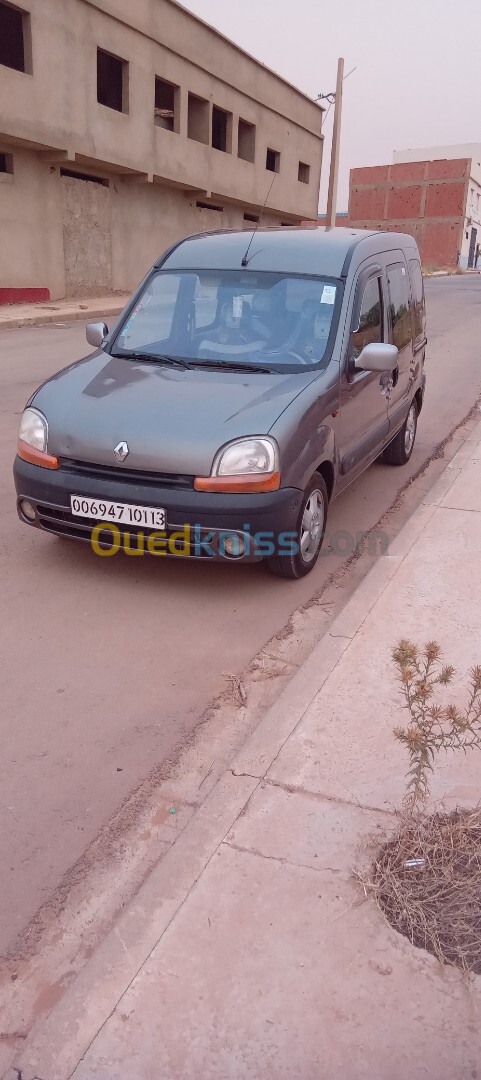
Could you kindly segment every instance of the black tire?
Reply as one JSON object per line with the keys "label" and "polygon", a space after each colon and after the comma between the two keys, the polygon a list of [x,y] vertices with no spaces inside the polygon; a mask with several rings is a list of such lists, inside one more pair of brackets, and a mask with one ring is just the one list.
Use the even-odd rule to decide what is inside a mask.
{"label": "black tire", "polygon": [[[328,495],[325,481],[319,472],[314,473],[305,490],[297,522],[298,545],[299,549],[296,554],[288,553],[271,556],[266,560],[269,570],[277,576],[293,579],[298,579],[310,573],[317,561],[321,549],[326,527],[328,504]],[[318,496],[313,502],[318,508],[320,515],[320,520],[305,555],[301,551],[302,526],[309,503],[315,492]],[[304,537],[308,531],[304,528]]]}
{"label": "black tire", "polygon": [[414,446],[417,428],[418,407],[416,401],[413,399],[406,420],[399,432],[384,450],[383,455],[383,459],[385,463],[396,466],[402,466],[408,462],[412,454]]}

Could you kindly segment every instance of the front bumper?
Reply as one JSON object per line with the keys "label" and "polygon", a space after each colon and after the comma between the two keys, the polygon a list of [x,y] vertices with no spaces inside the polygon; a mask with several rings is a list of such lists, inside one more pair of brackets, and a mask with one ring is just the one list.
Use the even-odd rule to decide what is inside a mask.
{"label": "front bumper", "polygon": [[[70,498],[72,494],[110,502],[114,501],[166,508],[166,550],[161,554],[202,559],[210,558],[233,562],[256,562],[272,552],[269,547],[283,532],[295,532],[302,499],[302,490],[294,488],[282,488],[275,492],[239,494],[197,492],[192,488],[156,485],[149,479],[130,481],[123,475],[121,479],[112,475],[107,479],[90,476],[83,468],[81,476],[62,470],[48,470],[24,461],[17,456],[14,465],[14,477],[17,496],[17,511],[22,522],[45,531],[91,543],[92,530],[99,522],[93,519],[78,518],[71,514]],[[128,529],[119,525],[122,536],[122,546],[135,554],[139,543],[139,533],[143,533],[146,542],[151,529],[129,525]],[[245,554],[230,555],[224,551],[225,533],[238,535],[243,538]],[[98,536],[98,546],[107,551],[112,545],[112,531],[107,529]],[[26,498],[36,510],[35,520],[30,520],[22,513],[21,502]],[[184,538],[170,540],[171,534],[185,532]]]}

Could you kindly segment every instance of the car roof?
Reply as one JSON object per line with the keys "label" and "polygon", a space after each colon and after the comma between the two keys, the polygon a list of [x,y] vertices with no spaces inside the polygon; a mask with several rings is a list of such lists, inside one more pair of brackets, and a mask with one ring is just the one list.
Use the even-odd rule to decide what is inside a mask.
{"label": "car roof", "polygon": [[[257,230],[248,254],[248,270],[309,274],[339,278],[346,275],[354,250],[362,244],[362,259],[391,248],[412,248],[414,254],[417,250],[413,237],[404,234],[345,228],[312,227],[283,227]],[[253,235],[251,230],[205,233],[185,238],[155,264],[166,269],[209,269],[214,270],[239,269]]]}

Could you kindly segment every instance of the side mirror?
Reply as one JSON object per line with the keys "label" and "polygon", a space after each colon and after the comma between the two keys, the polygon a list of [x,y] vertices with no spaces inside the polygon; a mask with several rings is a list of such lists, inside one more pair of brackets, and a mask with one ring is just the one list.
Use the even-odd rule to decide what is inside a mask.
{"label": "side mirror", "polygon": [[102,322],[93,322],[86,325],[86,338],[88,343],[95,348],[102,348],[103,345],[108,334],[108,328],[106,324]]}
{"label": "side mirror", "polygon": [[354,361],[354,368],[357,370],[364,370],[376,372],[388,372],[393,370],[397,367],[398,361],[398,348],[391,344],[379,342],[375,342],[365,345],[360,354]]}

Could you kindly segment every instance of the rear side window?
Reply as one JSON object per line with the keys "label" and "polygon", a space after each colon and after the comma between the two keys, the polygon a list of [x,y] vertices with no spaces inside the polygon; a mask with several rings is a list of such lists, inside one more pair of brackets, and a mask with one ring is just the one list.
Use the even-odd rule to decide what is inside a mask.
{"label": "rear side window", "polygon": [[407,270],[403,264],[397,263],[389,266],[387,270],[389,294],[391,321],[393,336],[393,344],[400,350],[407,346],[412,337],[412,326],[410,308],[410,300]]}
{"label": "rear side window", "polygon": [[415,330],[415,339],[424,338],[425,334],[425,310],[424,289],[421,268],[420,264],[418,260],[410,260],[409,264],[413,291],[414,316]]}
{"label": "rear side window", "polygon": [[366,283],[362,297],[357,328],[352,334],[351,355],[355,358],[360,354],[365,345],[382,341],[382,295],[379,277],[372,277]]}

